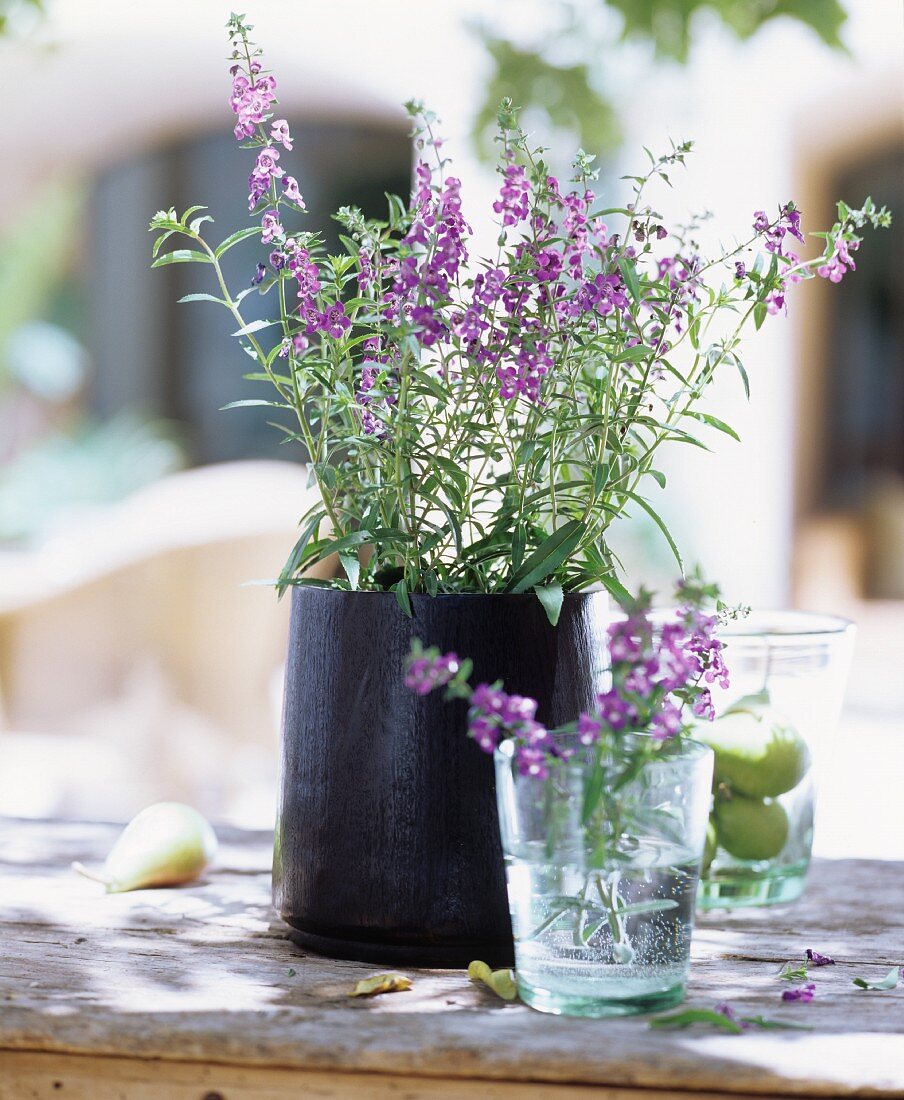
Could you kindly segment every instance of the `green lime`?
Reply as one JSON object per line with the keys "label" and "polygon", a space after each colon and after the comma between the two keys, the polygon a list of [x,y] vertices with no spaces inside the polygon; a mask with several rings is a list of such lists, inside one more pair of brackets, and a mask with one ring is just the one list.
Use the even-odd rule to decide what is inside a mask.
{"label": "green lime", "polygon": [[804,740],[782,716],[768,706],[753,704],[747,709],[731,709],[712,723],[697,731],[696,736],[714,749],[715,755],[714,779],[716,784],[725,784],[734,792],[758,799],[775,797],[792,789],[800,782],[810,767],[810,753]]}
{"label": "green lime", "polygon": [[718,843],[714,820],[712,816],[707,824],[705,844],[702,862],[701,873],[705,873],[709,868],[716,854]]}
{"label": "green lime", "polygon": [[779,802],[754,800],[736,794],[728,798],[716,800],[714,812],[718,842],[728,853],[740,859],[751,860],[765,860],[778,856],[787,841],[789,825],[786,811]]}

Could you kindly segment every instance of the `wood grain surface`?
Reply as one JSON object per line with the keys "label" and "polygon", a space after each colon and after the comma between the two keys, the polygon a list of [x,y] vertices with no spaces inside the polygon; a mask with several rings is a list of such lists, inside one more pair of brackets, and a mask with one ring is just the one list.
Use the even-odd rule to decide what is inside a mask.
{"label": "wood grain surface", "polygon": [[[269,903],[270,834],[222,830],[219,862],[204,882],[187,888],[108,896],[69,870],[70,861],[100,862],[118,832],[114,825],[0,821],[0,918],[4,945],[0,962],[0,1097],[4,1100],[55,1095],[104,1100],[109,1096],[220,1097],[225,1100],[275,1096],[473,1097],[563,1100],[593,1095],[618,1100],[681,1096],[904,1096],[904,988],[879,994],[856,989],[853,976],[880,977],[904,960],[904,864],[860,861],[817,861],[806,898],[791,908],[707,914],[698,923],[688,1004],[708,1007],[728,999],[739,1011],[807,1024],[811,1031],[749,1031],[737,1037],[708,1031],[653,1032],[644,1018],[604,1021],[555,1018],[500,1001],[458,972],[408,970],[413,990],[369,1000],[347,997],[355,982],[379,968],[305,955],[289,942]],[[839,965],[811,971],[818,990],[811,1004],[783,1003],[777,973],[785,960],[800,959],[808,946],[833,955]]]}

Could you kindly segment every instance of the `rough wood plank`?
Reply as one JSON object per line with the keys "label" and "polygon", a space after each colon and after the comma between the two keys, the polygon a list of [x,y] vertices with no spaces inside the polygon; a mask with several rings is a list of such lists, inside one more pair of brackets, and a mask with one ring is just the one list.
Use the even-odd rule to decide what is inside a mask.
{"label": "rough wood plank", "polygon": [[[808,1023],[814,1031],[749,1033],[737,1037],[709,1032],[652,1033],[643,1019],[607,1021],[568,1020],[543,1016],[519,1004],[503,1004],[456,972],[412,971],[414,990],[371,1000],[348,1000],[347,991],[376,968],[303,955],[288,941],[269,907],[269,835],[223,830],[221,861],[205,883],[181,890],[140,892],[108,897],[67,870],[70,860],[99,861],[117,833],[112,826],[0,822],[0,913],[4,946],[0,967],[0,1049],[225,1064],[244,1069],[281,1067],[316,1072],[428,1076],[445,1079],[605,1085],[611,1088],[703,1090],[733,1094],[904,1096],[904,990],[866,994],[851,985],[854,974],[881,974],[904,958],[901,914],[904,897],[904,864],[844,861],[817,863],[806,899],[792,908],[706,915],[695,938],[690,1003],[708,1006],[726,998],[744,1011]],[[801,957],[808,946],[832,953],[840,964],[812,972],[819,988],[813,1004],[782,1004],[776,973],[785,959]]]}
{"label": "rough wood plank", "polygon": [[493,1082],[485,1080],[450,1080],[338,1072],[327,1073],[285,1069],[248,1068],[75,1055],[39,1054],[0,1051],[0,1100],[144,1100],[159,1100],[165,1088],[165,1100],[287,1100],[303,1096],[307,1100],[448,1100],[755,1100],[749,1094],[697,1093],[595,1086]]}

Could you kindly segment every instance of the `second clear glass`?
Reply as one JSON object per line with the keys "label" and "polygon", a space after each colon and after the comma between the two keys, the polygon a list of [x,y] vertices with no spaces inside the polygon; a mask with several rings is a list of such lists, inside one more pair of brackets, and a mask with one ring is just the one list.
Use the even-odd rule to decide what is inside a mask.
{"label": "second clear glass", "polygon": [[731,689],[714,693],[717,719],[702,726],[697,736],[713,747],[716,755],[713,806],[700,897],[701,907],[707,909],[776,904],[794,901],[803,891],[812,848],[817,781],[823,758],[830,751],[838,723],[853,646],[855,627],[847,620],[828,616],[785,611],[757,613],[726,625],[721,632],[731,676]]}
{"label": "second clear glass", "polygon": [[710,802],[713,755],[704,745],[687,741],[662,744],[645,735],[627,734],[587,747],[575,738],[565,743],[573,755],[553,764],[546,779],[520,774],[513,744],[504,742],[495,753],[497,794],[514,937],[518,987],[521,999],[537,1009],[556,1014],[603,1017],[658,1010],[680,1002],[684,995],[697,889]]}

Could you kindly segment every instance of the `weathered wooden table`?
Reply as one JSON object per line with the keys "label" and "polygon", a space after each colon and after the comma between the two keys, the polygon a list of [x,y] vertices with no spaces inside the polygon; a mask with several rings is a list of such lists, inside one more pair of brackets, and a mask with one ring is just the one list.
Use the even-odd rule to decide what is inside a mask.
{"label": "weathered wooden table", "polygon": [[[644,1018],[604,1021],[553,1018],[501,1001],[457,972],[411,971],[413,990],[366,1000],[346,996],[357,980],[380,969],[303,955],[288,941],[269,904],[270,835],[222,830],[219,864],[202,885],[110,896],[69,870],[70,860],[101,861],[118,830],[110,825],[0,821],[0,1098],[59,1097],[81,1100],[273,1100],[284,1097],[316,1098],[550,1100],[778,1096],[904,1096],[904,987],[890,992],[860,992],[851,982],[859,974],[879,977],[904,960],[904,864],[846,861],[816,863],[807,897],[793,908],[706,915],[696,935],[689,1004],[710,1007],[725,998],[744,1011],[811,1025],[810,1031],[748,1031],[738,1036],[707,1031],[653,1032]],[[817,996],[811,1004],[781,1002],[777,971],[787,959],[800,959],[808,946],[834,955],[839,964],[814,971]]]}

